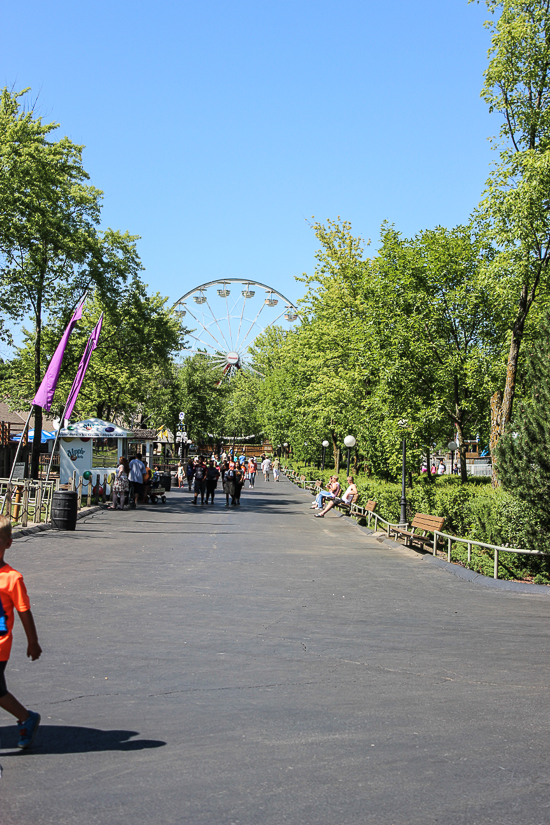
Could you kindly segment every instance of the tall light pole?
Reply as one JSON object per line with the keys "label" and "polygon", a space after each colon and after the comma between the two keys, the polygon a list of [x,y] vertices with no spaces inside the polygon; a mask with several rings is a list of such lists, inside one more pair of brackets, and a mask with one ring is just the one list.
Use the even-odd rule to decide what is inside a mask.
{"label": "tall light pole", "polygon": [[327,440],[323,440],[322,445],[322,463],[321,470],[323,470],[324,472],[325,467],[325,463],[326,449],[329,445],[329,443]]}
{"label": "tall light pole", "polygon": [[406,482],[406,436],[404,428],[408,425],[408,419],[400,419],[398,425],[403,429],[402,444],[402,493],[400,503],[401,510],[400,523],[404,525],[407,521]]}
{"label": "tall light pole", "polygon": [[350,474],[350,458],[351,450],[356,444],[356,440],[354,436],[349,435],[344,438],[344,444],[347,449],[347,476],[351,475]]}

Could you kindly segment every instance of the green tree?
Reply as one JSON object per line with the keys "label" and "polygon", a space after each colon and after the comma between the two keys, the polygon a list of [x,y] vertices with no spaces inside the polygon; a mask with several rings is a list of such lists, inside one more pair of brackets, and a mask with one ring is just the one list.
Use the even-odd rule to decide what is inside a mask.
{"label": "green tree", "polygon": [[[20,100],[26,91],[12,93],[4,87],[0,96],[0,309],[11,318],[17,320],[30,316],[33,326],[33,343],[34,353],[32,398],[42,379],[42,335],[44,320],[50,312],[62,312],[68,320],[76,303],[87,290],[96,287],[105,299],[115,300],[120,283],[141,268],[135,245],[136,237],[111,230],[99,231],[102,192],[86,183],[88,176],[82,165],[82,148],[65,137],[55,140],[52,134],[59,128],[57,123],[43,124],[32,110],[26,112]],[[38,439],[33,445],[32,476],[37,476],[40,443]],[[42,409],[35,406],[35,428],[42,429]]]}
{"label": "green tree", "polygon": [[482,213],[500,253],[493,262],[488,273],[494,288],[501,293],[507,314],[511,309],[509,350],[504,391],[499,391],[492,400],[492,450],[504,433],[511,418],[516,390],[520,351],[532,309],[538,303],[547,304],[549,291],[550,239],[550,106],[550,3],[546,0],[485,0],[492,17],[486,24],[493,35],[482,94],[491,112],[498,112],[502,117],[501,140],[499,158],[490,177],[482,206]]}
{"label": "green tree", "polygon": [[223,433],[221,431],[226,411],[227,398],[229,393],[229,384],[223,380],[222,370],[214,366],[211,359],[207,354],[199,352],[185,359],[177,371],[179,390],[181,401],[181,411],[185,413],[185,423],[189,438],[197,444],[203,443],[216,442]]}
{"label": "green tree", "polygon": [[[175,365],[172,359],[182,347],[185,330],[178,319],[166,307],[166,299],[158,294],[148,295],[145,284],[135,275],[119,292],[117,302],[104,302],[98,291],[88,298],[83,313],[82,319],[73,333],[66,351],[52,409],[57,416],[61,414],[89,334],[100,314],[104,313],[102,332],[97,349],[93,353],[88,370],[73,413],[73,419],[95,416],[109,420],[118,417],[137,426],[156,421],[163,394],[174,380]],[[27,331],[25,341],[12,361],[10,378],[5,385],[13,404],[20,407],[33,392],[34,334]],[[43,326],[41,372],[56,348],[63,322],[60,318],[58,324]]]}
{"label": "green tree", "polygon": [[537,544],[543,549],[547,549],[550,533],[550,513],[548,509],[548,502],[550,495],[550,419],[547,412],[550,407],[550,358],[548,354],[550,338],[550,317],[547,317],[538,338],[529,344],[525,351],[527,392],[520,402],[515,405],[513,417],[505,434],[499,441],[496,451],[499,470],[499,478],[503,487],[532,509],[542,528]]}

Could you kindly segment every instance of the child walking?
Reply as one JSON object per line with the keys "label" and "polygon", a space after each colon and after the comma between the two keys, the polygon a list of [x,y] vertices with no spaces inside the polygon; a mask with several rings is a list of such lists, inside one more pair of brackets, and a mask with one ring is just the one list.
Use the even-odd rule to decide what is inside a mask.
{"label": "child walking", "polygon": [[11,651],[14,620],[14,608],[17,610],[27,637],[27,656],[34,661],[40,657],[42,651],[38,641],[37,633],[30,607],[30,602],[22,575],[4,561],[4,553],[12,546],[12,532],[10,518],[0,515],[0,707],[13,715],[18,721],[19,736],[18,747],[22,749],[28,748],[33,743],[41,718],[39,714],[24,707],[7,689],[4,673]]}

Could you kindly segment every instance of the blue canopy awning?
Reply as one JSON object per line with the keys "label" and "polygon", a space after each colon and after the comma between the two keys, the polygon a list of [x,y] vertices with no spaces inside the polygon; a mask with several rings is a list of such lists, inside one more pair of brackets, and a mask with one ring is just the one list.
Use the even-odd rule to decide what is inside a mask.
{"label": "blue canopy awning", "polygon": [[[41,443],[47,443],[47,441],[55,439],[55,434],[56,433],[42,430],[41,439]],[[28,435],[28,439],[31,443],[34,439],[34,429],[30,429]],[[21,433],[20,433],[13,436],[11,440],[18,441],[21,439]]]}

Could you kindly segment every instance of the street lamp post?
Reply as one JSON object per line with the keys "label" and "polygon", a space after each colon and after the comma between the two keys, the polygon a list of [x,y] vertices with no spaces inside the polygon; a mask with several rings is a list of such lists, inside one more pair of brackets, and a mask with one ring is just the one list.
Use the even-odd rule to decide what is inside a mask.
{"label": "street lamp post", "polygon": [[322,443],[322,463],[321,470],[323,470],[324,472],[325,467],[325,463],[326,449],[329,445],[329,443],[326,439]]}
{"label": "street lamp post", "polygon": [[344,438],[344,443],[347,449],[347,476],[351,475],[350,474],[350,459],[351,449],[356,445],[356,440],[354,436],[349,435]]}
{"label": "street lamp post", "polygon": [[[401,524],[406,524],[407,520],[407,512],[406,487],[406,437],[405,432],[403,432],[402,443],[402,493],[400,503],[401,510],[400,521]],[[401,419],[398,423],[400,427],[404,429],[407,425],[408,421],[405,419]]]}

